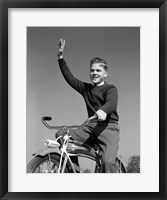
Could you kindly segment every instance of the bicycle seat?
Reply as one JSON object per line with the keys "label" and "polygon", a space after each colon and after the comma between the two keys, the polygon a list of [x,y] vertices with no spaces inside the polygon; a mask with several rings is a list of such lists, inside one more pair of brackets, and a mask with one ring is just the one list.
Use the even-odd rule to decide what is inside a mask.
{"label": "bicycle seat", "polygon": [[98,155],[100,151],[99,150],[99,146],[95,145],[94,147],[89,146],[89,145],[79,141],[71,140],[70,140],[67,147],[67,152],[70,153],[78,154],[82,154],[93,157],[93,158],[97,158],[97,154]]}

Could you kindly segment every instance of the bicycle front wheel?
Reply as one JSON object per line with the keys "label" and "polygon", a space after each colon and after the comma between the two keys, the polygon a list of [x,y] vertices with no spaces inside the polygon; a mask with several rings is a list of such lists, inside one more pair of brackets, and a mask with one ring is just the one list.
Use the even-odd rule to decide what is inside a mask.
{"label": "bicycle front wheel", "polygon": [[[43,157],[39,156],[34,157],[29,163],[27,167],[27,173],[58,173],[58,171],[60,160],[60,156],[56,154],[48,154]],[[64,171],[64,173],[71,173],[71,170],[69,168],[68,163]]]}

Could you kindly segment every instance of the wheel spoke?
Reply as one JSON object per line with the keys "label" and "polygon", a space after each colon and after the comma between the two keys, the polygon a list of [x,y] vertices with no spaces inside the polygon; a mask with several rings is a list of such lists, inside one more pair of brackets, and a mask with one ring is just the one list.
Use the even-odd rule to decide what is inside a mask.
{"label": "wheel spoke", "polygon": [[46,160],[46,161],[42,163],[35,169],[34,173],[57,173],[58,169],[58,166],[54,163],[51,161]]}
{"label": "wheel spoke", "polygon": [[[38,156],[32,159],[28,165],[27,168],[27,173],[58,173],[58,169],[60,160],[60,156],[51,154],[50,157],[50,159],[48,159],[48,155],[47,155],[44,157],[38,157]],[[65,173],[68,173],[69,170],[66,167],[65,169]]]}

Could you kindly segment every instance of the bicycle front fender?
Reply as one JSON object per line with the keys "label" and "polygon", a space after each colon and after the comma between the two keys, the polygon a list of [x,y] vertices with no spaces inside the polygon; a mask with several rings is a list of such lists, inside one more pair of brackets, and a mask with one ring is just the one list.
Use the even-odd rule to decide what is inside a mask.
{"label": "bicycle front fender", "polygon": [[39,156],[40,156],[44,157],[45,155],[53,153],[60,154],[60,152],[58,148],[52,149],[54,148],[44,148],[46,149],[41,149],[33,154],[34,157]]}

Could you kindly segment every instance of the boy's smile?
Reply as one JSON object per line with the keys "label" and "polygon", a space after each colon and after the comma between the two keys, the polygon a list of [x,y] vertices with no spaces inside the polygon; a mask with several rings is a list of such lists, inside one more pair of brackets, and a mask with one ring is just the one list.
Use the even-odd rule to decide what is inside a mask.
{"label": "boy's smile", "polygon": [[96,63],[92,64],[92,65],[90,69],[90,78],[93,84],[99,86],[103,84],[104,84],[104,80],[106,76],[107,78],[107,72],[101,64],[102,63]]}

